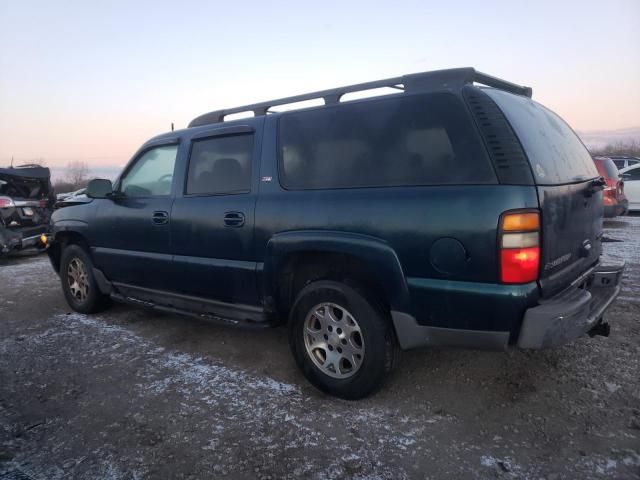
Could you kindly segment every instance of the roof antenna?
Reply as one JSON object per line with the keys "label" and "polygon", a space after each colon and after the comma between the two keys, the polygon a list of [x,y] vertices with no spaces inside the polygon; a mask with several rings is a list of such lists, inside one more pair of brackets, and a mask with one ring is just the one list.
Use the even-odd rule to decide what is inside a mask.
{"label": "roof antenna", "polygon": [[175,123],[171,122],[171,130],[173,133],[174,129],[174,124]]}
{"label": "roof antenna", "polygon": [[11,160],[11,168],[13,168],[14,158],[12,155]]}

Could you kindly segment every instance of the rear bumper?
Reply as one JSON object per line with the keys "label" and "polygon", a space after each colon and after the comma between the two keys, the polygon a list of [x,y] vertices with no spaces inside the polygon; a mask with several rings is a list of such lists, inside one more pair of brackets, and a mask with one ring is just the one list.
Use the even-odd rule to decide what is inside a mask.
{"label": "rear bumper", "polygon": [[570,288],[547,300],[541,300],[538,306],[526,310],[517,343],[519,348],[534,349],[550,348],[565,344],[583,335],[593,328],[602,318],[605,311],[615,299],[619,293],[624,263],[597,266]]}
{"label": "rear bumper", "polygon": [[625,200],[620,202],[613,205],[604,205],[604,218],[611,218],[624,215],[628,212],[628,202],[629,201]]}
{"label": "rear bumper", "polygon": [[0,255],[7,255],[14,251],[32,248],[44,248],[40,240],[40,235],[48,233],[48,225],[44,224],[39,226],[16,228],[5,228],[0,226]]}

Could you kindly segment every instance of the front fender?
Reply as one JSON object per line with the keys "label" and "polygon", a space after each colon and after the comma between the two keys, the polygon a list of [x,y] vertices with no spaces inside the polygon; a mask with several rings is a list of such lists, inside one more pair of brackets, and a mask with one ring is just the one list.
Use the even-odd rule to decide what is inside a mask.
{"label": "front fender", "polygon": [[289,257],[293,254],[309,252],[344,254],[355,258],[365,263],[368,269],[375,278],[377,284],[381,286],[385,292],[391,309],[401,311],[409,311],[409,292],[404,274],[399,260],[394,250],[384,241],[375,237],[347,232],[319,230],[307,230],[303,231],[289,231],[276,234],[268,241],[263,269],[263,289],[266,297],[274,297],[279,273]]}
{"label": "front fender", "polygon": [[84,221],[80,220],[73,220],[69,219],[67,220],[61,220],[52,222],[50,230],[51,238],[52,241],[56,241],[56,237],[63,232],[72,232],[80,234],[84,236],[86,235],[86,231],[88,228],[88,223]]}

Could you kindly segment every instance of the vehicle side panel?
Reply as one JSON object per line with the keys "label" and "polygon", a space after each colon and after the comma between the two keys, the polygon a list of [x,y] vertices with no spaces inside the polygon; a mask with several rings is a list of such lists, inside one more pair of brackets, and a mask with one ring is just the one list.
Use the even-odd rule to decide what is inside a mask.
{"label": "vehicle side panel", "polygon": [[[497,229],[499,216],[506,210],[539,207],[535,186],[483,185],[339,189],[327,190],[285,191],[277,181],[275,134],[266,133],[260,177],[273,179],[261,182],[261,191],[256,208],[256,227],[255,231],[257,258],[268,258],[268,242],[276,235],[283,232],[312,230],[319,231],[354,232],[375,238],[387,244],[397,255],[404,275],[418,284],[411,294],[412,312],[421,323],[441,325],[445,321],[450,327],[485,328],[496,320],[484,318],[485,311],[474,311],[473,304],[465,302],[446,287],[455,285],[452,281],[498,285]],[[420,279],[440,280],[445,288],[430,289],[443,293],[438,301],[449,305],[446,317],[429,314],[431,298],[427,301],[420,297],[424,289],[419,287]],[[266,132],[275,132],[275,119],[267,118]],[[512,316],[512,312],[499,312],[492,309],[492,313]],[[274,281],[264,277],[264,282]],[[510,293],[501,297],[511,298]]]}

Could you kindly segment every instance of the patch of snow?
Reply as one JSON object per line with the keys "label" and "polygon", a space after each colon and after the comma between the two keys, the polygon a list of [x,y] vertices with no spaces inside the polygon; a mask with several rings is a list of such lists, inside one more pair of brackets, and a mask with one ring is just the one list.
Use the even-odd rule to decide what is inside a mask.
{"label": "patch of snow", "polygon": [[497,460],[493,457],[488,455],[483,455],[480,462],[482,466],[489,467],[493,467],[497,464]]}
{"label": "patch of snow", "polygon": [[608,382],[605,382],[605,385],[607,389],[610,393],[614,393],[621,388],[621,386],[617,384]]}

